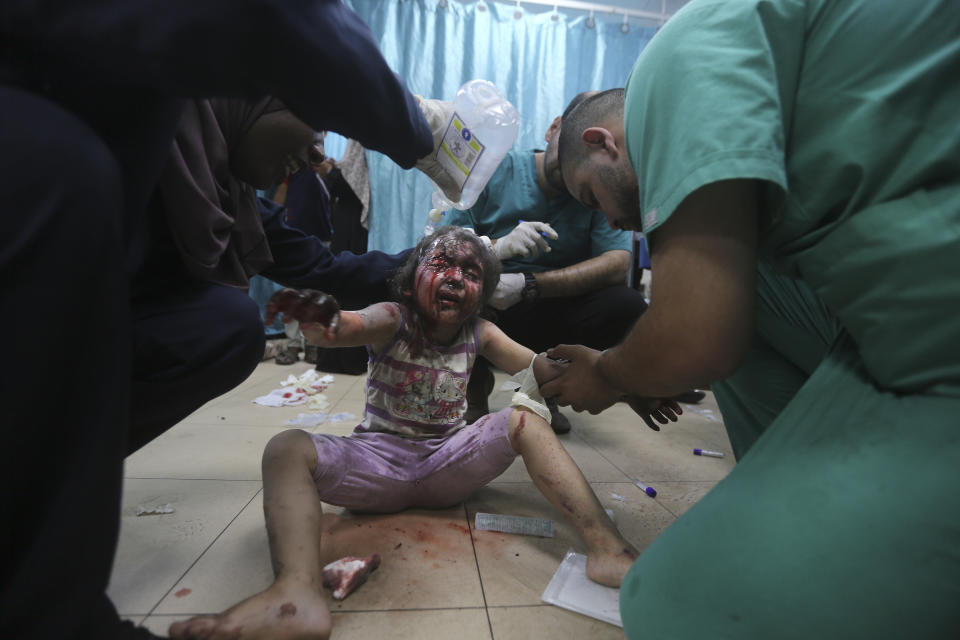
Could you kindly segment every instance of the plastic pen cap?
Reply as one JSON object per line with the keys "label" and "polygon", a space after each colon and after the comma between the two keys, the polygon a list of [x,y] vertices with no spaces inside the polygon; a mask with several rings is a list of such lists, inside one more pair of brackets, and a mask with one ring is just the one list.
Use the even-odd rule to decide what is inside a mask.
{"label": "plastic pen cap", "polygon": [[694,448],[693,451],[694,455],[703,456],[722,458],[726,455],[724,453],[715,451],[698,448]]}
{"label": "plastic pen cap", "polygon": [[[545,232],[541,231],[540,234],[542,237],[547,238],[548,238],[548,234]],[[519,223],[523,224],[522,223],[526,222],[525,220],[521,219],[520,218]]]}
{"label": "plastic pen cap", "polygon": [[634,480],[634,484],[650,497],[654,497],[658,494],[655,489],[642,483],[638,480]]}

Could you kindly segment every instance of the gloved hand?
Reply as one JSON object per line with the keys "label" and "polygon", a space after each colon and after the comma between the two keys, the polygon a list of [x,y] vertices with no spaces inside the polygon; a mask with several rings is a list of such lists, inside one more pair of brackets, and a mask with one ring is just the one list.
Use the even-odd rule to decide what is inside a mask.
{"label": "gloved hand", "polygon": [[489,300],[489,304],[495,308],[502,311],[518,303],[522,300],[522,294],[525,283],[525,277],[523,273],[506,273],[501,275],[499,282],[493,294]]}
{"label": "gloved hand", "polygon": [[558,239],[558,234],[548,223],[529,221],[522,221],[509,234],[498,239],[493,248],[495,255],[502,261],[516,256],[531,257],[537,257],[540,251],[549,252],[550,248],[543,234],[554,240]]}
{"label": "gloved hand", "polygon": [[417,161],[415,166],[433,180],[436,185],[440,187],[447,199],[455,203],[461,201],[461,189],[456,182],[436,160],[443,137],[453,113],[453,103],[436,100],[425,99],[415,94],[416,100],[428,123],[433,135],[434,146],[431,153]]}

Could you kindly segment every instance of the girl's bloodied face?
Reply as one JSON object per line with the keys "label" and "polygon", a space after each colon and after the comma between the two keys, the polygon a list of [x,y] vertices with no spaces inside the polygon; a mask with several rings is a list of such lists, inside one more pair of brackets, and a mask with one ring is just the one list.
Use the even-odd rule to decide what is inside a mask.
{"label": "girl's bloodied face", "polygon": [[473,243],[460,241],[450,237],[441,237],[434,242],[419,263],[415,275],[415,297],[417,308],[428,326],[457,328],[478,311],[482,299],[483,279],[483,269],[477,248]]}

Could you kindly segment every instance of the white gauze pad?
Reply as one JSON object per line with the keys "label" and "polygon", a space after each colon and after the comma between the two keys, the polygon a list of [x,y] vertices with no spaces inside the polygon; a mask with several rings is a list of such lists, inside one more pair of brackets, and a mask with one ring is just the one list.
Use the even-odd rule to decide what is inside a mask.
{"label": "white gauze pad", "polygon": [[536,353],[527,368],[514,375],[510,380],[519,384],[519,389],[514,393],[511,399],[511,407],[522,406],[531,410],[549,423],[551,422],[551,414],[549,409],[545,404],[533,371],[533,365],[536,358]]}

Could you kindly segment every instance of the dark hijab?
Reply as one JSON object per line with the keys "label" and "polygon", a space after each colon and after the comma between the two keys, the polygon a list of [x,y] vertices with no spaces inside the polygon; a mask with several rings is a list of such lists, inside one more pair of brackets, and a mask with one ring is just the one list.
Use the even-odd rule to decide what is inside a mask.
{"label": "dark hijab", "polygon": [[159,180],[158,189],[169,229],[187,272],[202,280],[242,288],[248,287],[250,277],[274,263],[261,222],[254,188],[236,178],[230,169],[230,155],[256,120],[264,114],[284,109],[281,103],[269,97],[256,101],[233,99],[192,100],[187,103],[166,165]]}

